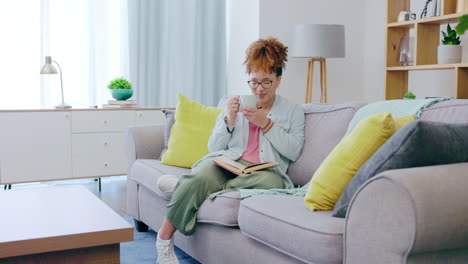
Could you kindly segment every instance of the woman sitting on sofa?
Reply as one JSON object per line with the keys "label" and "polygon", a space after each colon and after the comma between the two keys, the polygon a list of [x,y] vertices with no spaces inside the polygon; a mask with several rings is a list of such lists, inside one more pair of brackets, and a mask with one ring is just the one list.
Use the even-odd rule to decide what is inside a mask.
{"label": "woman sitting on sofa", "polygon": [[[228,190],[251,189],[293,188],[293,184],[286,174],[289,163],[295,161],[299,156],[303,146],[304,136],[304,112],[301,105],[294,103],[283,97],[276,94],[287,59],[287,48],[275,38],[267,38],[256,41],[249,46],[246,53],[245,66],[250,78],[248,82],[252,92],[257,98],[257,108],[240,107],[239,96],[234,97],[229,100],[225,108],[219,115],[208,144],[210,153],[194,164],[190,173],[180,178],[168,175],[161,177],[158,184],[162,192],[173,192],[172,198],[167,206],[168,210],[166,217],[158,234],[156,245],[158,253],[158,263],[162,264],[171,263],[178,263],[173,247],[173,235],[177,229],[185,235],[191,235],[195,231],[198,208],[210,195]],[[238,176],[214,164],[211,159],[221,154],[246,165],[247,164],[273,161],[280,164],[276,167],[244,174]]]}

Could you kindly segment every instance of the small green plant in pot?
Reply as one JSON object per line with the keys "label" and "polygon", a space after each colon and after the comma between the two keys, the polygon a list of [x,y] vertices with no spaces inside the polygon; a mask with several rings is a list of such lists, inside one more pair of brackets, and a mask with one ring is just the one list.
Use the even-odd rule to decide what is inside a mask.
{"label": "small green plant in pot", "polygon": [[415,93],[414,95],[412,92],[408,92],[404,94],[403,99],[416,99]]}
{"label": "small green plant in pot", "polygon": [[442,41],[442,45],[439,45],[438,50],[438,63],[443,64],[460,63],[462,55],[462,48],[459,43],[461,43],[460,38],[455,30],[451,28],[450,24],[447,24],[447,32],[442,31],[443,37]]}
{"label": "small green plant in pot", "polygon": [[459,22],[457,26],[456,25],[456,30],[459,35],[463,35],[468,28],[468,14],[465,14],[459,18]]}
{"label": "small green plant in pot", "polygon": [[133,91],[132,86],[130,82],[123,78],[117,78],[113,80],[112,80],[108,86],[107,86],[110,90],[113,98],[117,100],[126,100],[130,98],[133,94]]}

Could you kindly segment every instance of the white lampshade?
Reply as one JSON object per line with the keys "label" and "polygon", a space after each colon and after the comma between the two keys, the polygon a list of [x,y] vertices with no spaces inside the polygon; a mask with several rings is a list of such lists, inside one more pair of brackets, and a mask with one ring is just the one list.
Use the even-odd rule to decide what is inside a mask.
{"label": "white lampshade", "polygon": [[294,26],[292,43],[290,51],[290,57],[309,58],[340,58],[345,57],[345,34],[344,25],[307,24],[299,24]]}
{"label": "white lampshade", "polygon": [[50,56],[46,56],[45,59],[45,63],[42,68],[40,72],[40,74],[57,74],[57,70],[56,69],[52,64],[52,60]]}

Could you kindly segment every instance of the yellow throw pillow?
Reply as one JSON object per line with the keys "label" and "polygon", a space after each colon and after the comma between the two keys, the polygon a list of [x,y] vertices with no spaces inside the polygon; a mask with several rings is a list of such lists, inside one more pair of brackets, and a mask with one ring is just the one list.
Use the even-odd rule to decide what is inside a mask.
{"label": "yellow throw pillow", "polygon": [[178,93],[178,103],[176,107],[175,118],[175,122],[172,128],[168,144],[168,148],[162,156],[161,161],[162,164],[189,168],[198,160],[208,153],[208,141],[216,122],[216,118],[222,109],[211,107],[207,107]]}
{"label": "yellow throw pillow", "polygon": [[397,117],[394,118],[395,122],[396,129],[395,132],[399,130],[403,127],[407,125],[410,122],[414,120],[415,120],[415,115],[407,115],[409,116]]}
{"label": "yellow throw pillow", "polygon": [[305,197],[305,204],[311,211],[322,210],[332,210],[335,204],[343,192],[346,185],[363,164],[393,135],[396,130],[395,122],[390,113],[386,112],[368,117],[360,121],[348,136],[343,139],[332,151],[322,163],[314,175],[312,179]]}

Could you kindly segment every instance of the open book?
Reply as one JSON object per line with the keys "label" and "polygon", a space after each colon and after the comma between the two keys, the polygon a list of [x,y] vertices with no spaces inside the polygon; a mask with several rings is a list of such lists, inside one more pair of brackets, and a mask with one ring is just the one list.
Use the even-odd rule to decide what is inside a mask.
{"label": "open book", "polygon": [[243,174],[251,172],[268,168],[274,167],[278,165],[278,163],[274,162],[268,162],[256,164],[253,164],[249,166],[242,165],[242,164],[231,159],[225,156],[219,156],[214,158],[213,157],[212,161],[219,166],[236,174],[237,175]]}

